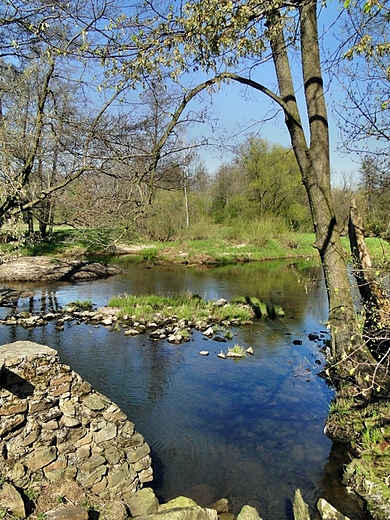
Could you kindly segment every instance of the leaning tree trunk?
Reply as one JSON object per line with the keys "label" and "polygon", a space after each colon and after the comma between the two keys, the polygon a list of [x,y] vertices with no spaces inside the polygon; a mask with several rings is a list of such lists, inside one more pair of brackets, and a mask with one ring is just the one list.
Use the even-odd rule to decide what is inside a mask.
{"label": "leaning tree trunk", "polygon": [[274,19],[270,21],[270,40],[275,68],[281,97],[284,102],[286,121],[294,151],[308,196],[316,238],[315,246],[319,252],[323,268],[329,304],[329,323],[332,340],[332,355],[330,359],[332,380],[336,383],[354,377],[354,383],[367,396],[375,386],[373,381],[376,376],[376,363],[360,333],[353,301],[345,254],[342,247],[331,194],[328,121],[323,86],[319,51],[316,4],[316,0],[304,0],[299,4],[301,41],[301,54],[306,107],[309,124],[310,145],[307,144],[296,99],[280,16],[274,13]]}
{"label": "leaning tree trunk", "polygon": [[341,360],[353,347],[351,342],[356,333],[356,321],[345,257],[342,247],[334,210],[330,182],[329,138],[327,113],[324,96],[318,41],[316,2],[312,0],[304,0],[300,5],[301,50],[306,104],[309,122],[310,146],[307,144],[295,95],[289,62],[284,39],[282,23],[278,12],[273,12],[273,18],[269,20],[269,34],[280,95],[285,105],[286,122],[294,151],[308,196],[316,237],[315,247],[318,249],[323,267],[329,304],[329,324],[331,328],[333,346],[332,353],[335,360]]}
{"label": "leaning tree trunk", "polygon": [[390,301],[385,290],[374,272],[365,241],[363,222],[359,214],[353,198],[350,205],[349,226],[349,237],[353,261],[354,273],[362,300],[365,313],[365,319],[363,332],[365,341],[376,361],[373,365],[369,378],[377,389],[388,388],[390,361]]}
{"label": "leaning tree trunk", "polygon": [[387,295],[376,278],[368,251],[366,246],[363,221],[357,209],[356,204],[353,198],[350,204],[349,225],[348,227],[350,244],[354,268],[354,273],[362,300],[366,311],[366,321],[371,321],[375,315],[389,305]]}

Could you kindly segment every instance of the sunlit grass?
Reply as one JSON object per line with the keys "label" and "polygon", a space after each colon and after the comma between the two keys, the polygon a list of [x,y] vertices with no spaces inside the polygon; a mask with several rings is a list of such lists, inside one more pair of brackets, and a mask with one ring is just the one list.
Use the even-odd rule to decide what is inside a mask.
{"label": "sunlit grass", "polygon": [[167,319],[174,316],[180,319],[184,319],[189,321],[202,320],[212,320],[218,322],[235,320],[239,323],[248,322],[254,318],[254,314],[250,306],[241,304],[229,304],[222,306],[215,306],[212,301],[207,301],[199,296],[188,292],[173,296],[159,295],[124,295],[111,298],[108,305],[112,307],[117,307],[121,309],[121,315],[127,315],[132,316],[137,320],[143,319],[149,321],[153,320],[157,318]]}

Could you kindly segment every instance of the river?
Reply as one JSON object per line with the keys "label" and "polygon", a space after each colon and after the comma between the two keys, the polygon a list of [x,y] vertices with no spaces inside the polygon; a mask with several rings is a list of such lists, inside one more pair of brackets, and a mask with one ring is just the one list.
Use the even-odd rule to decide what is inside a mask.
{"label": "river", "polygon": [[[209,299],[230,298],[237,295],[256,296],[265,302],[282,305],[286,317],[273,320],[256,320],[253,325],[232,329],[234,336],[229,343],[218,343],[197,332],[193,333],[189,342],[179,345],[153,341],[146,334],[133,337],[91,325],[67,323],[64,331],[57,331],[54,323],[32,329],[3,326],[0,330],[1,344],[19,340],[31,340],[58,349],[61,360],[68,364],[95,387],[118,404],[151,446],[155,478],[154,489],[161,502],[185,493],[204,505],[222,497],[228,497],[236,515],[243,504],[254,505],[264,520],[292,520],[291,502],[298,486],[312,511],[320,495],[353,520],[366,519],[340,483],[341,468],[346,456],[342,447],[333,444],[322,432],[333,392],[318,375],[323,367],[324,357],[320,350],[326,338],[327,301],[321,269],[305,263],[267,262],[205,269],[187,268],[183,266],[157,266],[150,270],[128,258],[113,260],[124,270],[122,275],[94,282],[71,284],[22,284],[35,292],[34,300],[20,300],[18,311],[34,308],[35,312],[61,307],[72,301],[90,299],[97,306],[107,305],[109,297],[120,294],[169,294],[188,290]],[[238,361],[217,358],[217,353],[236,343],[253,349],[255,354]],[[308,334],[313,332],[323,335],[321,341],[309,341]],[[206,358],[198,353],[205,349],[211,353]],[[10,309],[0,309],[3,316]],[[21,284],[8,284],[19,289]]]}

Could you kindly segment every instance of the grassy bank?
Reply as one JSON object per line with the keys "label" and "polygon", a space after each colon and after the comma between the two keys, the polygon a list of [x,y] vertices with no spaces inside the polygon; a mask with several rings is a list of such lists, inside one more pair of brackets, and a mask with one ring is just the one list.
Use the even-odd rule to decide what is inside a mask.
{"label": "grassy bank", "polygon": [[[226,238],[226,229],[221,227],[219,235],[215,234],[212,238],[174,240],[167,242],[150,241],[138,238],[115,241],[114,233],[96,229],[86,230],[76,230],[69,228],[59,228],[44,240],[38,239],[34,240],[28,239],[0,244],[0,253],[2,257],[18,255],[27,256],[54,256],[66,258],[78,258],[105,255],[130,254],[137,256],[140,261],[157,264],[162,263],[209,264],[230,264],[243,262],[279,259],[310,258],[318,259],[318,252],[313,246],[316,237],[311,233],[290,233],[271,236],[258,241],[255,237],[243,239],[233,238]],[[390,245],[386,242],[377,238],[367,238],[367,245],[375,265],[384,265],[390,257]],[[342,241],[346,256],[350,253],[348,239],[343,236]]]}

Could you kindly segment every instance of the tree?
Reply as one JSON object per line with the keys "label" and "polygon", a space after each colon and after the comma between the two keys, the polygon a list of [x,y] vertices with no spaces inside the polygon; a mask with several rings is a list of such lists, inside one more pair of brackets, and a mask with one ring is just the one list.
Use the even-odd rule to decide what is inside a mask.
{"label": "tree", "polygon": [[334,109],[338,116],[342,132],[343,144],[344,149],[366,156],[371,154],[380,155],[388,158],[390,151],[390,138],[389,127],[390,107],[389,92],[390,70],[388,66],[388,61],[390,48],[389,15],[389,6],[387,1],[381,2],[367,2],[362,6],[359,2],[352,1],[347,3],[346,15],[348,15],[343,28],[344,41],[340,42],[339,53],[343,59],[336,60],[333,67],[335,79],[339,80],[341,88],[337,90],[338,96],[333,103]]}
{"label": "tree", "polygon": [[[171,6],[149,4],[152,10],[139,13],[137,19],[143,30],[135,34],[133,24],[129,32],[128,41],[132,40],[132,59],[126,62],[125,55],[121,61],[122,71],[126,77],[136,78],[140,67],[144,69],[153,68],[170,69],[171,78],[184,80],[186,74],[201,70],[210,77],[210,85],[217,85],[222,81],[235,81],[250,87],[268,96],[283,110],[292,145],[308,196],[316,238],[315,246],[319,252],[324,270],[330,308],[329,315],[333,341],[333,353],[339,360],[351,352],[351,337],[356,333],[356,320],[345,259],[337,226],[330,185],[329,142],[328,121],[322,75],[317,20],[317,1],[306,0],[296,3],[282,3],[271,0],[259,3],[249,0],[241,2],[205,0],[180,5],[177,11]],[[304,107],[298,105],[289,55],[294,52],[294,46],[300,49],[299,57],[302,70],[301,82],[304,88]],[[253,79],[267,59],[273,62],[278,88],[277,92]],[[126,32],[127,19],[117,21],[119,27]],[[302,122],[307,118],[308,122],[307,137]],[[134,44],[139,48],[138,55],[134,57]]]}
{"label": "tree", "polygon": [[369,231],[380,235],[388,232],[390,224],[389,218],[390,204],[390,174],[387,163],[382,157],[375,157],[370,155],[364,157],[362,161],[360,170],[361,182],[361,186],[364,196],[366,209],[366,226]]}
{"label": "tree", "polygon": [[236,167],[240,173],[241,180],[246,180],[246,193],[248,198],[252,203],[251,213],[252,217],[273,216],[285,220],[289,229],[297,229],[300,225],[303,229],[307,224],[309,213],[307,199],[299,169],[294,155],[290,149],[276,144],[270,144],[267,140],[251,136],[239,149],[236,155]]}

